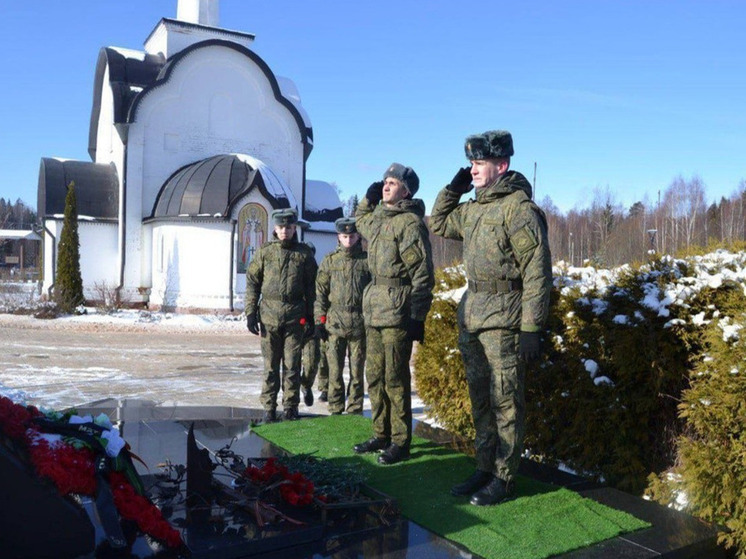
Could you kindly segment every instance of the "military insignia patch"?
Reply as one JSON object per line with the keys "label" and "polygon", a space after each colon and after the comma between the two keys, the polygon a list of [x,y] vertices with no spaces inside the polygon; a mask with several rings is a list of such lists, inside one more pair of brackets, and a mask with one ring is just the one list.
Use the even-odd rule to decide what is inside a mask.
{"label": "military insignia patch", "polygon": [[405,264],[410,266],[416,263],[422,259],[422,254],[418,246],[412,245],[405,250],[402,254],[402,258]]}
{"label": "military insignia patch", "polygon": [[537,246],[538,243],[532,231],[526,225],[510,237],[510,241],[515,251],[519,254],[524,254]]}

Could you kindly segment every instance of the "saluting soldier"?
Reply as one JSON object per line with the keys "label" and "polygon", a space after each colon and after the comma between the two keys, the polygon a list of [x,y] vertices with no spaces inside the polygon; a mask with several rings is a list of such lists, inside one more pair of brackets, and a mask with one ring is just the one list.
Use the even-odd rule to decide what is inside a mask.
{"label": "saluting soldier", "polygon": [[[525,365],[538,359],[540,351],[540,333],[547,321],[552,280],[551,261],[545,216],[533,201],[531,185],[521,173],[509,170],[510,158],[514,153],[512,137],[508,131],[497,130],[467,137],[464,152],[472,167],[461,168],[448,185],[437,196],[429,223],[433,233],[447,238],[463,240],[463,255],[468,286],[458,308],[459,346],[465,367],[476,433],[475,443],[477,471],[465,481],[450,490],[455,495],[471,495],[473,505],[493,505],[509,497],[513,478],[518,468],[523,444],[525,417]],[[476,198],[460,203],[460,197],[476,187]]]}
{"label": "saluting soldier", "polygon": [[313,332],[313,311],[317,265],[311,249],[307,244],[298,241],[297,234],[298,216],[296,210],[289,208],[271,212],[274,228],[273,239],[260,247],[253,257],[246,272],[247,285],[245,299],[245,309],[248,330],[253,334],[262,336],[261,343],[265,373],[261,397],[265,422],[275,421],[278,394],[282,382],[284,418],[289,420],[298,419],[298,408],[300,397],[300,384],[302,345],[304,337]]}
{"label": "saluting soldier", "polygon": [[367,334],[366,373],[371,404],[374,434],[372,438],[353,447],[357,453],[383,451],[377,460],[383,464],[392,464],[409,457],[412,433],[411,374],[409,363],[414,341],[424,342],[425,319],[431,305],[434,276],[429,233],[424,222],[425,206],[422,200],[413,198],[419,187],[419,178],[411,167],[393,163],[384,174],[384,180],[372,184],[356,210],[357,229],[368,240],[368,263],[372,280],[365,289],[363,297],[363,312]]}
{"label": "saluting soldier", "polygon": [[350,378],[347,393],[347,412],[353,414],[363,414],[364,386],[364,374],[366,343],[362,304],[363,291],[370,281],[370,274],[367,261],[367,252],[363,250],[360,235],[357,230],[354,218],[339,218],[335,223],[339,246],[322,260],[316,278],[316,298],[314,310],[316,324],[315,337],[328,341],[327,358],[329,366],[328,395],[328,407],[331,414],[341,414],[345,409],[345,387],[343,372],[346,356],[349,362]]}

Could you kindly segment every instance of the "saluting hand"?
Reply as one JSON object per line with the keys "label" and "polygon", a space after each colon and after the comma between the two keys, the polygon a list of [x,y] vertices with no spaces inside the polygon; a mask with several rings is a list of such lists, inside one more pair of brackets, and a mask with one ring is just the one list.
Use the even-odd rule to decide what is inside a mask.
{"label": "saluting hand", "polygon": [[449,191],[463,195],[473,189],[471,171],[471,167],[465,167],[458,170],[451,181],[446,187]]}
{"label": "saluting hand", "polygon": [[383,181],[378,181],[371,184],[366,193],[366,197],[368,201],[371,206],[375,206],[379,204],[382,199]]}

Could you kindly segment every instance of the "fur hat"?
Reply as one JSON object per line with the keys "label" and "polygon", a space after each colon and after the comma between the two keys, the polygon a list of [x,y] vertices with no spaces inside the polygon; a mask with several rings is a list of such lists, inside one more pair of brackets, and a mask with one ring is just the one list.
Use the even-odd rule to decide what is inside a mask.
{"label": "fur hat", "polygon": [[349,234],[356,233],[357,231],[355,218],[349,217],[344,217],[336,220],[335,222],[335,226],[337,233]]}
{"label": "fur hat", "polygon": [[493,158],[502,158],[514,155],[513,141],[510,132],[503,130],[494,130],[467,137],[465,143],[465,150],[466,158],[471,161],[476,160],[483,160]]}
{"label": "fur hat", "polygon": [[399,163],[392,163],[384,174],[383,178],[385,179],[391,177],[401,181],[405,185],[411,196],[414,196],[419,188],[419,179],[416,173],[411,167],[407,167]]}
{"label": "fur hat", "polygon": [[296,210],[291,208],[285,208],[283,209],[274,210],[271,215],[272,217],[272,221],[274,225],[280,225],[284,226],[297,224],[298,220],[298,214]]}

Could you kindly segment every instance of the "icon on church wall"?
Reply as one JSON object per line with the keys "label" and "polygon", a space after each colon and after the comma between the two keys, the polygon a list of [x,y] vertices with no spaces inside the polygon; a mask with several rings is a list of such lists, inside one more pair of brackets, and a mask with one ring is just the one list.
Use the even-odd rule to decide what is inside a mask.
{"label": "icon on church wall", "polygon": [[238,248],[238,254],[237,273],[241,274],[245,273],[251,259],[258,248],[264,243],[267,238],[267,229],[268,217],[266,209],[259,204],[255,203],[248,203],[239,211],[238,218],[239,229],[238,232],[239,243]]}

